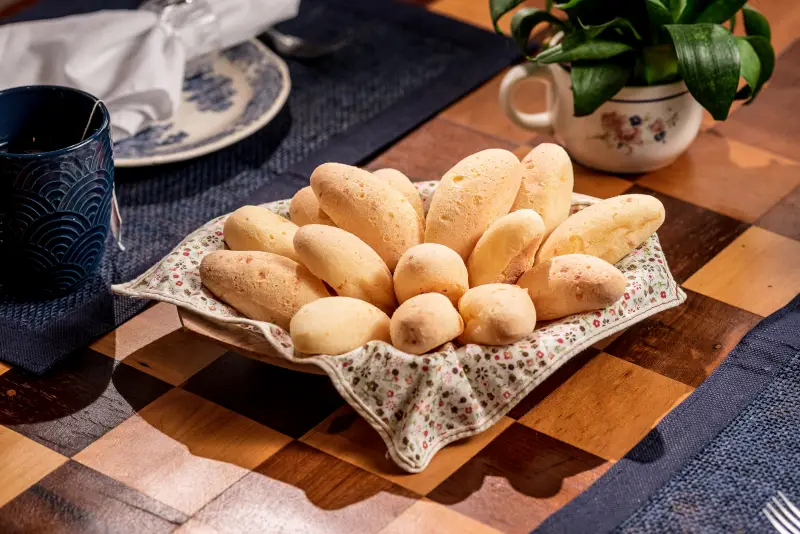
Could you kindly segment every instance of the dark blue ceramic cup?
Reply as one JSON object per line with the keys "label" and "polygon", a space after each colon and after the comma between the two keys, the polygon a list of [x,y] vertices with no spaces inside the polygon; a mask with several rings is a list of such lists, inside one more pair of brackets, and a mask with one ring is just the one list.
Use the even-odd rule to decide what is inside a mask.
{"label": "dark blue ceramic cup", "polygon": [[3,291],[46,297],[66,294],[97,270],[109,230],[114,178],[109,114],[106,107],[90,94],[73,89],[54,86],[29,86],[0,91],[0,274]]}

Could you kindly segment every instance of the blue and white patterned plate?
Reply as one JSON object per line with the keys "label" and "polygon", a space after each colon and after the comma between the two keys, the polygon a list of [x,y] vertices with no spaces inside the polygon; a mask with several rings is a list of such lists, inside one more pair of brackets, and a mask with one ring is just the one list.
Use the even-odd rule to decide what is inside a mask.
{"label": "blue and white patterned plate", "polygon": [[226,147],[254,133],[272,120],[286,102],[291,86],[288,68],[282,60],[258,40],[254,39],[218,54],[211,70],[184,80],[182,102],[175,117],[170,121],[156,124],[134,136],[114,144],[114,158],[116,167],[131,167],[155,165],[191,159]]}

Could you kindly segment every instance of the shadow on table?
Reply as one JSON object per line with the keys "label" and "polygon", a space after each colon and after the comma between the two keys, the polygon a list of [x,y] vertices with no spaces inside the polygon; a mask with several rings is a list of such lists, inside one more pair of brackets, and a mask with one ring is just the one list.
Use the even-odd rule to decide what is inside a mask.
{"label": "shadow on table", "polygon": [[114,359],[87,349],[70,356],[43,375],[37,375],[15,368],[0,376],[0,425],[6,426],[60,453],[70,457],[86,448],[168,390],[169,385],[126,365],[119,364]]}
{"label": "shadow on table", "polygon": [[[345,403],[326,376],[307,374],[271,365],[228,351],[179,386],[139,411],[124,435],[133,443],[117,443],[112,446],[114,457],[126,458],[123,462],[137,465],[143,471],[152,473],[156,485],[173,485],[177,497],[192,500],[200,490],[212,495],[222,479],[243,469],[249,472],[236,483],[221,485],[224,494],[208,505],[217,519],[237,511],[244,521],[256,521],[241,510],[251,509],[257,515],[274,500],[280,499],[280,509],[293,508],[304,516],[315,517],[326,510],[325,521],[368,507],[393,507],[412,496],[409,492],[299,440]],[[124,397],[135,394],[131,384],[117,383],[121,365],[112,375],[112,382]],[[382,457],[386,450],[378,438],[377,453]],[[347,507],[363,503],[351,511]],[[190,480],[191,484],[176,482]]]}
{"label": "shadow on table", "polygon": [[625,458],[638,463],[651,463],[656,461],[662,457],[665,453],[665,444],[662,436],[660,432],[657,428],[653,428],[637,445],[626,454]]}
{"label": "shadow on table", "polygon": [[32,424],[59,419],[72,415],[90,406],[107,390],[115,364],[113,359],[82,351],[61,362],[44,375],[38,375],[15,368],[0,376],[0,424],[7,426],[22,424]]}
{"label": "shadow on table", "polygon": [[[214,414],[213,418],[184,424],[185,410],[170,420],[170,409],[141,410],[146,406],[164,399],[171,386],[100,353],[88,350],[74,356],[43,377],[14,370],[0,376],[0,423],[68,456],[78,453],[136,414],[151,427],[197,457],[206,459],[210,472],[189,473],[201,486],[216,469],[226,470],[235,465],[254,471],[241,483],[255,493],[269,493],[271,487],[293,495],[287,484],[301,492],[292,499],[335,514],[361,502],[372,506],[408,494],[408,490],[451,506],[496,487],[498,478],[518,495],[542,500],[558,495],[567,484],[589,485],[604,461],[515,422],[486,444],[479,444],[481,436],[459,441],[442,451],[427,471],[408,476],[386,457],[386,448],[379,435],[340,398],[327,377],[287,370],[232,353],[225,353],[180,386],[203,406],[220,406],[240,416]],[[220,450],[232,447],[253,453],[247,437],[254,422],[306,443],[292,441],[262,463],[233,458]],[[526,409],[571,376],[575,369],[591,357],[591,351],[548,379],[521,403]],[[661,436],[654,431],[628,455],[636,461],[653,462],[665,452]],[[357,491],[340,481],[348,479],[359,481]],[[147,470],[147,456],[134,460]]]}
{"label": "shadow on table", "polygon": [[[518,494],[537,499],[547,499],[560,494],[566,485],[590,485],[605,460],[514,422],[485,444],[480,435],[456,442],[440,452],[428,469],[418,474],[405,474],[386,454],[386,446],[376,431],[341,400],[327,376],[312,375],[284,369],[230,352],[220,357],[189,379],[180,388],[207,401],[295,439],[278,453],[266,459],[249,478],[265,478],[260,483],[248,479],[247,485],[257,487],[268,486],[271,480],[293,485],[304,492],[306,501],[323,510],[338,510],[358,502],[371,500],[379,493],[404,493],[399,486],[447,505],[457,504],[495,484],[485,479],[501,477]],[[192,430],[194,438],[186,440],[187,431],[181,424],[163,421],[166,409],[138,413],[152,427],[181,443],[193,454],[216,461],[220,459],[208,442],[196,441],[197,430]],[[518,418],[566,380],[598,351],[590,350],[578,356],[542,384],[519,404],[526,411],[513,415]],[[660,435],[652,433],[646,439],[646,444],[634,449],[635,461],[653,462],[665,452]],[[347,491],[341,496],[333,472],[362,479],[360,491]],[[208,433],[214,440],[249,447],[239,434],[209,428]],[[116,389],[126,398],[136,394],[136,388],[120,379],[118,368],[111,377]]]}

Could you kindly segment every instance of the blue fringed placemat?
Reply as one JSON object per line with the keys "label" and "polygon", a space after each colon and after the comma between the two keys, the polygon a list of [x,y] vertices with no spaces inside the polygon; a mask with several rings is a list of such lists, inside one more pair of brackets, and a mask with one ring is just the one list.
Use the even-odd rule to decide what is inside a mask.
{"label": "blue fringed placemat", "polygon": [[[382,0],[304,0],[298,18],[280,25],[281,31],[322,42],[331,29],[353,35],[353,43],[331,56],[313,62],[288,61],[292,82],[290,100],[275,120],[257,134],[220,152],[188,162],[144,169],[117,169],[117,193],[125,226],[125,253],[108,246],[99,273],[71,295],[47,302],[18,302],[5,294],[0,281],[0,359],[34,372],[43,372],[61,359],[135,315],[148,303],[111,295],[108,285],[128,280],[144,271],[199,225],[242,204],[288,198],[306,184],[313,167],[328,160],[357,165],[519,58],[514,43],[498,35],[428,12],[416,6]],[[136,8],[140,0],[43,0],[15,20],[45,18],[109,8],[122,9]]]}
{"label": "blue fringed placemat", "polygon": [[800,505],[800,294],[790,304],[764,320],[748,333],[716,371],[677,408],[667,415],[648,436],[590,488],[541,525],[535,533],[596,533],[613,532],[642,534],[680,532],[726,533],[739,532],[775,532],[760,510],[780,490],[795,504]]}

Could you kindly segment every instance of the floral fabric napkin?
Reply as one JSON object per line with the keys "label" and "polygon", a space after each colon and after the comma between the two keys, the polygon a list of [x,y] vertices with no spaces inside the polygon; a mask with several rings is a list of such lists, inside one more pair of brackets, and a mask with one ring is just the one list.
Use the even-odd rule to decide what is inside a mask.
{"label": "floral fabric napkin", "polygon": [[[119,294],[174,303],[213,321],[238,325],[262,336],[272,348],[275,356],[300,365],[315,366],[326,373],[345,400],[381,435],[393,460],[406,472],[421,472],[440,449],[453,441],[480,433],[498,421],[531,391],[572,357],[601,339],[661,311],[681,304],[687,298],[671,275],[655,234],[616,265],[628,279],[627,291],[615,304],[604,309],[563,318],[536,329],[532,335],[512,345],[502,347],[445,345],[437,352],[419,356],[407,354],[383,342],[372,342],[345,355],[296,357],[288,333],[276,325],[247,319],[225,303],[219,301],[202,286],[198,271],[203,256],[224,246],[222,229],[227,215],[212,220],[189,236],[160,262],[136,279],[112,288]],[[437,182],[417,183],[426,209]],[[284,200],[263,205],[276,213],[288,217],[289,200]],[[574,193],[573,212],[599,200]]]}

